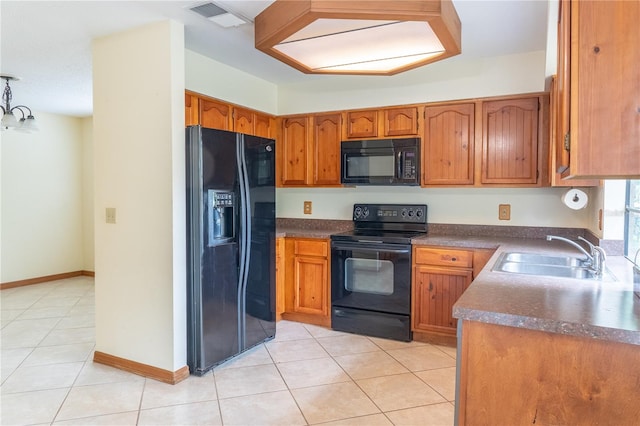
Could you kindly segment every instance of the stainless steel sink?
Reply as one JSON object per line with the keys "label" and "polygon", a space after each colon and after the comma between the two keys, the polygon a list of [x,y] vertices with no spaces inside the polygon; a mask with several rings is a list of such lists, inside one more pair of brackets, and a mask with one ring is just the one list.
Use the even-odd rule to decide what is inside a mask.
{"label": "stainless steel sink", "polygon": [[501,255],[493,268],[494,271],[531,275],[547,276],[565,278],[611,281],[616,281],[612,274],[607,270],[601,275],[596,275],[593,270],[589,269],[586,259],[570,256],[561,256],[547,255],[532,253],[510,252],[506,252]]}
{"label": "stainless steel sink", "polygon": [[513,262],[542,265],[550,265],[574,267],[586,267],[588,262],[586,258],[580,258],[568,256],[559,256],[547,255],[532,253],[510,252],[505,254],[504,259],[505,262]]}

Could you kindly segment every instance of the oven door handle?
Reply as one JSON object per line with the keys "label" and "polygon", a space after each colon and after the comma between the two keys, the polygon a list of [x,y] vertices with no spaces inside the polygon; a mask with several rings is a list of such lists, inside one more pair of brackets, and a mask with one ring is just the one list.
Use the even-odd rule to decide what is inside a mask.
{"label": "oven door handle", "polygon": [[359,243],[337,242],[333,242],[331,246],[333,250],[347,250],[351,251],[353,250],[370,251],[388,253],[392,253],[405,254],[410,253],[411,249],[411,245],[399,245],[380,243]]}

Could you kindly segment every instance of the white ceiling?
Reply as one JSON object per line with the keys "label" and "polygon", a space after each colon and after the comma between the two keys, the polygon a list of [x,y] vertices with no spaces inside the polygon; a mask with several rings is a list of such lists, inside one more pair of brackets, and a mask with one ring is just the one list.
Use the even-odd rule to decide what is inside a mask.
{"label": "white ceiling", "polygon": [[[12,83],[13,103],[25,104],[37,111],[77,116],[87,116],[92,114],[91,39],[164,19],[171,18],[184,24],[186,48],[279,85],[326,79],[340,79],[340,76],[306,75],[254,49],[253,24],[224,29],[188,9],[204,1],[15,1],[1,0],[0,5],[1,36],[0,41],[0,72],[17,76],[23,80]],[[485,57],[542,50],[546,47],[548,0],[453,0],[462,23],[462,53],[458,58]],[[255,0],[250,1],[227,0],[216,3],[252,19],[273,1]]]}

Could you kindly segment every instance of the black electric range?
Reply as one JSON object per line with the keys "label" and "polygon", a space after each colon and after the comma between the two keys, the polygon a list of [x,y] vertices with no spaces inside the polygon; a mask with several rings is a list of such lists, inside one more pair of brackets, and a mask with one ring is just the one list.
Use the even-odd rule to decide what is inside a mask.
{"label": "black electric range", "polygon": [[354,230],[332,235],[331,240],[332,328],[337,330],[379,337],[408,341],[412,339],[410,316],[411,304],[411,239],[427,233],[427,205],[355,204],[353,214]]}

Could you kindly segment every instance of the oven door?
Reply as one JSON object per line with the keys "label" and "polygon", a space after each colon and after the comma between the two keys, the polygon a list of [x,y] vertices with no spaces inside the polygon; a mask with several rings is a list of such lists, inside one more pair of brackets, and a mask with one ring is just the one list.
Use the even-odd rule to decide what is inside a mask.
{"label": "oven door", "polygon": [[361,309],[371,311],[408,315],[410,314],[411,275],[411,245],[406,244],[388,244],[372,242],[350,242],[332,241],[331,263],[332,303],[333,307]]}

